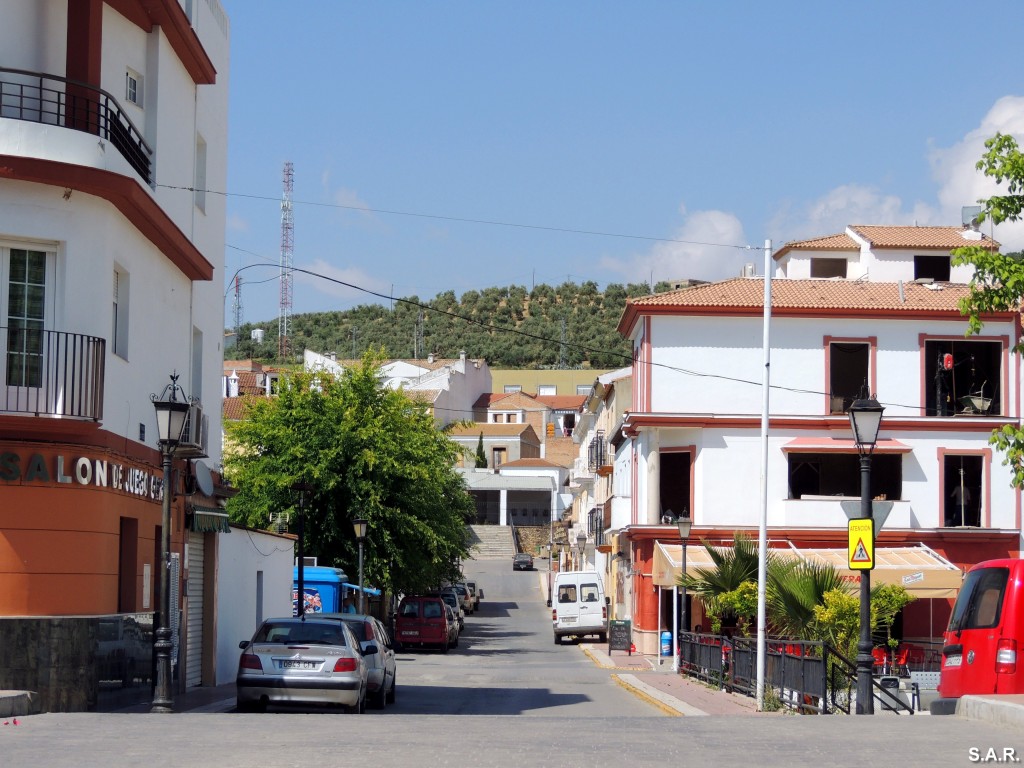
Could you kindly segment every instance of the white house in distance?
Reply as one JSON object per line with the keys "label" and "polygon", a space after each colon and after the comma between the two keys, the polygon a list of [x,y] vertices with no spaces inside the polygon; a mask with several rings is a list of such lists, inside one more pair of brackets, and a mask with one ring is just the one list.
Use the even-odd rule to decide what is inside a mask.
{"label": "white house in distance", "polygon": [[[381,375],[384,380],[384,386],[395,389],[400,388],[429,406],[438,424],[443,426],[454,421],[469,420],[473,418],[473,405],[481,393],[491,391],[491,376],[486,361],[479,359],[469,359],[463,350],[458,359],[440,359],[431,355],[422,360],[390,360],[381,366]],[[336,355],[326,355],[304,350],[304,368],[308,371],[324,370],[338,376],[346,365],[351,365],[355,361],[338,361]]]}
{"label": "white house in distance", "polygon": [[[93,624],[111,637],[151,637],[161,568],[162,497],[172,491],[170,621],[175,636],[175,688],[215,680],[217,531],[226,529],[219,478],[225,222],[225,198],[205,191],[225,188],[230,25],[218,0],[7,0],[0,26],[0,457],[0,647],[16,647],[3,632],[29,620],[37,638],[24,652],[51,654],[24,667],[12,656],[0,671],[0,687],[36,690],[47,708],[94,708],[112,673],[100,662],[83,670],[80,659],[98,660],[96,649],[81,651]],[[175,372],[184,395],[194,400],[182,450],[173,461],[174,485],[165,490],[152,395],[159,397]],[[149,694],[150,664],[146,643],[132,642],[145,657],[117,671],[120,684],[145,698]],[[74,642],[48,640],[50,632]]]}
{"label": "white house in distance", "polygon": [[[1010,349],[1020,339],[1021,319],[1016,312],[990,313],[980,336],[964,337],[968,325],[957,308],[970,275],[966,268],[950,268],[950,250],[966,243],[999,246],[974,230],[955,227],[851,226],[844,233],[785,245],[774,254],[770,337],[771,375],[767,460],[767,526],[771,546],[847,566],[847,518],[841,503],[860,499],[859,462],[846,411],[861,391],[872,393],[885,408],[879,442],[872,459],[872,494],[893,506],[878,534],[873,583],[900,583],[919,598],[905,609],[896,628],[898,637],[924,644],[940,639],[963,569],[988,557],[1019,556],[1021,549],[1021,496],[988,440],[993,429],[1021,419],[1021,359]],[[688,509],[694,522],[686,559],[689,573],[701,560],[701,540],[725,544],[740,530],[756,539],[761,512],[762,345],[764,278],[743,277],[630,300],[618,328],[634,345],[632,403],[621,427],[629,441],[630,463],[620,470],[629,474],[631,512],[620,542],[635,572],[630,610],[638,649],[653,653],[659,631],[672,626],[674,585],[681,563],[680,539],[675,525],[662,519]],[[703,620],[692,608],[688,630]]]}

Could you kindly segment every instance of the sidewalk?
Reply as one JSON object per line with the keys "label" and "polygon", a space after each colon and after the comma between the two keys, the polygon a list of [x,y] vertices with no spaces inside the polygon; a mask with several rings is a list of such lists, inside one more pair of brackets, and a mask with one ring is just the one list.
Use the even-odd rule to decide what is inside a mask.
{"label": "sidewalk", "polygon": [[719,715],[740,715],[779,716],[782,712],[764,713],[758,712],[753,698],[720,690],[689,679],[673,671],[671,658],[644,655],[615,650],[609,655],[607,643],[581,643],[579,647],[591,660],[604,668],[617,670],[614,676],[617,682],[671,715],[696,716]]}

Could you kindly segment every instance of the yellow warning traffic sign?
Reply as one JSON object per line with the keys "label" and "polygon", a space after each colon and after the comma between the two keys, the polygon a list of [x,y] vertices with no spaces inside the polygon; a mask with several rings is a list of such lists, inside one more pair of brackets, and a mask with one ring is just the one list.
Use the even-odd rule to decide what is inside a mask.
{"label": "yellow warning traffic sign", "polygon": [[875,564],[874,557],[874,521],[870,518],[848,520],[848,567],[852,570],[872,570]]}

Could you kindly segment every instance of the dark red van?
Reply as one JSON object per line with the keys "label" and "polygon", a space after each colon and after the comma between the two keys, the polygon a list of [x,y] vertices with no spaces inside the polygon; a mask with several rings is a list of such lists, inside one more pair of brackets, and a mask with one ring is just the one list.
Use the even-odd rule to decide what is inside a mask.
{"label": "dark red van", "polygon": [[1024,638],[1024,559],[1000,559],[981,562],[970,569],[958,594],[944,639],[941,674],[938,688],[939,696],[930,706],[931,714],[950,714],[955,712],[956,702],[961,696],[971,694],[1024,694],[1024,664],[1018,664],[1018,657]]}
{"label": "dark red van", "polygon": [[444,602],[440,596],[405,596],[400,603],[395,619],[395,640],[404,648],[412,646],[433,647],[447,653],[451,644],[449,625]]}

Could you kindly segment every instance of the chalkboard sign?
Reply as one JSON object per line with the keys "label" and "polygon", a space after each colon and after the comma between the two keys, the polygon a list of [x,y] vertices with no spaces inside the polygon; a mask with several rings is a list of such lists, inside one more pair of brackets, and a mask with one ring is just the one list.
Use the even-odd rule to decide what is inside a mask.
{"label": "chalkboard sign", "polygon": [[631,655],[632,648],[631,633],[631,622],[628,620],[610,620],[608,630],[608,650],[610,655],[612,650],[625,650]]}

